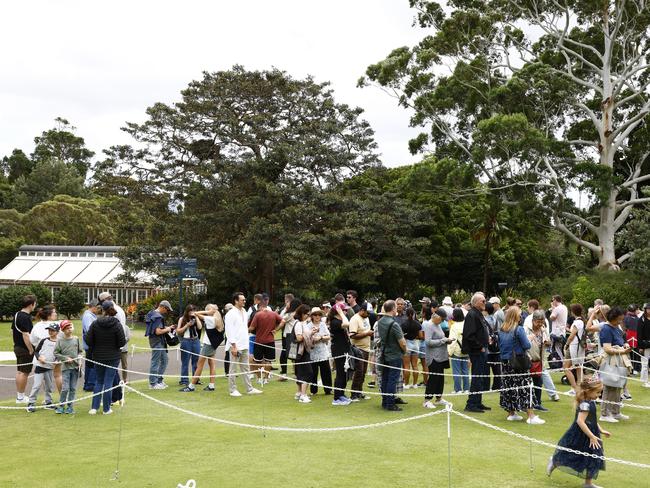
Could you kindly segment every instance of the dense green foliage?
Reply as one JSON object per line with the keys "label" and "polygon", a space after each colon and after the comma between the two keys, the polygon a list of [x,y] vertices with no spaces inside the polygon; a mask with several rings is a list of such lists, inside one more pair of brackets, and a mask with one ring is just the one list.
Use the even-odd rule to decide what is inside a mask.
{"label": "dense green foliage", "polygon": [[4,288],[0,288],[0,317],[10,318],[21,308],[20,304],[24,295],[32,294],[37,297],[37,306],[42,306],[52,302],[49,289],[39,284],[34,284],[29,286],[13,286]]}
{"label": "dense green foliage", "polygon": [[[327,84],[308,79],[298,80],[279,70],[249,71],[237,66],[230,70],[204,74],[202,79],[191,82],[176,104],[154,104],[141,124],[128,123],[125,130],[133,136],[134,144],[108,148],[103,159],[92,162],[93,154],[67,121],[58,118],[56,127],[35,138],[36,147],[29,157],[18,148],[2,160],[0,196],[0,261],[7,264],[21,244],[124,245],[125,280],[133,280],[137,270],[147,269],[158,275],[160,284],[176,272],[163,269],[161,256],[195,257],[210,286],[208,297],[190,297],[191,301],[224,303],[234,290],[271,292],[276,299],[288,291],[315,303],[331,297],[333,290],[352,288],[369,297],[405,295],[414,301],[423,295],[450,294],[459,300],[478,288],[494,294],[502,283],[527,297],[547,294],[547,286],[559,286],[572,294],[576,278],[595,264],[592,254],[553,228],[554,221],[536,193],[516,185],[497,192],[492,180],[485,181],[448,141],[438,140],[438,154],[424,157],[419,164],[387,168],[380,163],[372,130],[362,116],[362,110],[336,102]],[[540,135],[530,122],[516,115],[487,118],[475,130],[477,158],[502,158],[495,152],[504,144],[524,155],[539,149]],[[647,212],[641,209],[632,214],[631,230],[621,234],[620,250],[639,252],[629,263],[644,273]],[[436,89],[442,104],[468,95],[451,77]],[[506,83],[512,92],[489,107],[501,107],[518,98],[512,79]],[[372,75],[381,78],[391,66],[385,63]],[[164,297],[176,304],[178,293],[172,291]],[[154,305],[147,301],[138,311],[140,315]],[[414,150],[425,140],[411,141]],[[557,281],[570,273],[565,286]]]}
{"label": "dense green foliage", "polygon": [[69,319],[73,316],[77,315],[84,310],[86,301],[85,296],[81,289],[73,286],[64,286],[54,295],[54,302],[59,313],[64,314]]}

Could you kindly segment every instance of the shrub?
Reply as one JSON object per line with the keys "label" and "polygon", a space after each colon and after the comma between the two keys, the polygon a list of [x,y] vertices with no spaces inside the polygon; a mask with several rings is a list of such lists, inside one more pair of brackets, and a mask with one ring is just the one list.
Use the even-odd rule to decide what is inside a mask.
{"label": "shrub", "polygon": [[586,307],[591,307],[595,299],[603,299],[608,305],[624,307],[632,303],[640,304],[645,301],[649,293],[648,286],[640,276],[632,272],[626,271],[615,272],[601,271],[595,271],[586,275],[579,276],[574,283],[572,291],[572,301],[581,304]]}
{"label": "shrub", "polygon": [[85,296],[81,289],[77,288],[77,287],[65,285],[60,290],[55,296],[55,304],[58,311],[63,314],[69,319],[73,316],[78,315],[85,307]]}

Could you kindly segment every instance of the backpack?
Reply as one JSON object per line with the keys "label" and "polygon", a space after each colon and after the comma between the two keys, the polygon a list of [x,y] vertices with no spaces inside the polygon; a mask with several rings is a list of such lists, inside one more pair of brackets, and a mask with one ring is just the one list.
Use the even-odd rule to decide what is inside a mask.
{"label": "backpack", "polygon": [[[583,321],[583,329],[582,334],[581,336],[577,336],[578,338],[578,346],[579,348],[584,350],[586,349],[587,339],[587,332],[586,325]],[[577,320],[578,319],[583,320],[579,317],[575,319]]]}
{"label": "backpack", "polygon": [[288,359],[295,361],[299,359],[301,355],[298,354],[298,348],[299,344],[296,340],[295,329],[295,325],[297,321],[294,318],[294,323],[290,333],[287,336],[287,343],[289,344],[287,354]]}

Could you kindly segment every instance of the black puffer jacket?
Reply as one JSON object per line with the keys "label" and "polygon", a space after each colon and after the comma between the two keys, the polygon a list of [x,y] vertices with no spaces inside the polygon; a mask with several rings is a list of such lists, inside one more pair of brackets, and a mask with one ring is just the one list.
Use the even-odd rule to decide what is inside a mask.
{"label": "black puffer jacket", "polygon": [[93,360],[103,363],[120,359],[121,355],[120,349],[126,344],[126,341],[122,325],[116,317],[102,316],[96,319],[91,325],[85,339],[88,346],[88,357]]}

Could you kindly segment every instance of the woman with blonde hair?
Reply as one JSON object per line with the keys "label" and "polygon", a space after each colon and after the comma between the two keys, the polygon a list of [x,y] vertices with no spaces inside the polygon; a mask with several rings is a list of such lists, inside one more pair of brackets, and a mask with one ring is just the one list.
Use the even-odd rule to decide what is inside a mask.
{"label": "woman with blonde hair", "polygon": [[535,396],[531,391],[532,380],[529,370],[523,371],[515,370],[511,363],[512,356],[528,356],[528,352],[531,348],[531,344],[524,330],[520,325],[521,311],[518,307],[510,307],[505,314],[505,320],[498,333],[499,335],[500,352],[502,364],[502,390],[500,394],[500,406],[508,412],[507,421],[515,421],[524,420],[516,412],[526,410],[528,418],[526,423],[535,425],[544,424],[544,420],[535,415],[533,408],[539,405]]}

